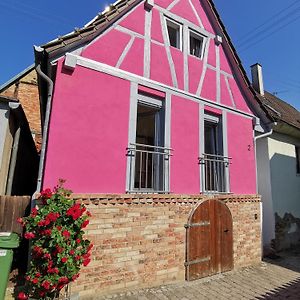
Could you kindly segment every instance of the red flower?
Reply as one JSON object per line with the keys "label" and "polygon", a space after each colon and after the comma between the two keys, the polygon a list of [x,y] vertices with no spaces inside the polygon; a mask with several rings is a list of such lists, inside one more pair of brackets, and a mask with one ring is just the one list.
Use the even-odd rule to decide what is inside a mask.
{"label": "red flower", "polygon": [[38,279],[41,275],[38,271],[35,275]]}
{"label": "red flower", "polygon": [[19,217],[18,219],[17,217],[17,223],[18,223],[23,226],[24,226],[24,223],[23,219]]}
{"label": "red flower", "polygon": [[35,236],[35,234],[31,232],[26,232],[24,235],[25,239],[33,239]]}
{"label": "red flower", "polygon": [[39,221],[37,225],[40,227],[41,226],[46,226],[50,224],[50,220],[48,219],[43,220]]}
{"label": "red flower", "polygon": [[50,223],[51,222],[55,222],[57,219],[58,217],[59,219],[60,214],[56,212],[57,213],[51,212],[46,216],[47,221],[48,219]]}
{"label": "red flower", "polygon": [[75,281],[79,276],[79,274],[74,275],[72,277],[72,281]]}
{"label": "red flower", "polygon": [[44,198],[48,199],[51,198],[52,194],[52,193],[51,189],[48,188],[42,191],[41,192],[41,197]]}
{"label": "red flower", "polygon": [[85,228],[89,223],[89,220],[86,220],[82,223],[81,228]]}
{"label": "red flower", "polygon": [[50,260],[51,259],[51,255],[49,253],[45,253],[47,254],[44,254],[44,258]]}
{"label": "red flower", "polygon": [[39,257],[40,256],[44,255],[43,254],[43,249],[42,248],[38,246],[34,246],[33,249],[34,254]]}
{"label": "red flower", "polygon": [[58,231],[61,231],[62,227],[63,226],[58,226],[56,227]]}
{"label": "red flower", "polygon": [[43,231],[43,234],[49,236],[51,236],[52,232],[51,229],[47,229]]}
{"label": "red flower", "polygon": [[81,208],[81,205],[79,204],[74,204],[72,207],[67,210],[66,215],[70,216],[74,219],[72,220],[77,220],[82,215],[86,209],[85,208]]}
{"label": "red flower", "polygon": [[70,255],[74,255],[75,251],[72,249],[71,251],[70,249],[70,253],[69,251]]}
{"label": "red flower", "polygon": [[48,188],[44,190],[41,193],[40,198],[42,201],[42,202],[44,205],[47,204],[47,200],[51,198],[52,196],[52,191]]}
{"label": "red flower", "polygon": [[34,217],[38,214],[38,212],[37,208],[34,207],[33,209],[32,207],[31,216]]}
{"label": "red flower", "polygon": [[66,230],[65,229],[62,233],[62,234],[65,238],[69,238],[70,236],[70,232]]}
{"label": "red flower", "polygon": [[63,263],[66,263],[68,259],[66,257],[62,257],[61,260]]}
{"label": "red flower", "polygon": [[91,260],[88,258],[89,259],[85,259],[83,262],[83,265],[86,266],[90,263]]}
{"label": "red flower", "polygon": [[76,259],[77,261],[81,259],[81,257],[82,256],[78,255],[75,257],[75,261]]}
{"label": "red flower", "polygon": [[46,290],[49,290],[50,288],[50,282],[46,280],[40,285]]}
{"label": "red flower", "polygon": [[91,243],[90,243],[87,249],[87,251],[89,251],[93,248],[93,244]]}
{"label": "red flower", "polygon": [[38,283],[38,279],[36,278],[35,277],[32,281],[33,284],[37,284]]}
{"label": "red flower", "polygon": [[39,291],[39,295],[40,297],[44,297],[45,296],[45,292],[43,291]]}
{"label": "red flower", "polygon": [[93,215],[88,211],[86,212],[87,216],[91,217]]}
{"label": "red flower", "polygon": [[78,244],[82,243],[81,242],[81,241],[78,237],[76,240],[77,245]]}
{"label": "red flower", "polygon": [[64,283],[65,284],[69,282],[68,278],[66,277],[61,277],[58,282],[60,283]]}
{"label": "red flower", "polygon": [[28,297],[24,292],[20,292],[18,295],[18,299],[23,300],[24,300],[28,299]]}
{"label": "red flower", "polygon": [[57,268],[49,268],[48,271],[48,273],[53,274],[58,274],[59,273],[59,269]]}

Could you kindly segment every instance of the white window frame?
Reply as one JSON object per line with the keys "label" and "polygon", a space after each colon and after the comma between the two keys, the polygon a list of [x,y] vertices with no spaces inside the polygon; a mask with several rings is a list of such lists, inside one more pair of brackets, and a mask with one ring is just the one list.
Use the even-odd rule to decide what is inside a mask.
{"label": "white window frame", "polygon": [[[204,35],[190,28],[189,29],[188,49],[188,55],[192,56],[201,60],[203,59],[207,40],[207,36]],[[195,55],[191,54],[191,45],[190,40],[191,36],[197,38],[198,38],[203,40],[202,45],[201,53],[200,57],[199,57]]]}
{"label": "white window frame", "polygon": [[[155,107],[160,109],[164,106],[164,147],[172,150],[170,143],[171,138],[170,134],[171,120],[171,98],[170,94],[166,93],[165,98],[161,100],[154,97],[143,95],[138,93],[138,87],[136,84],[132,84],[131,91],[130,107],[129,126],[128,145],[128,149],[131,145],[136,143],[136,137],[137,115],[137,109],[139,104]],[[126,193],[137,193],[135,192],[143,193],[156,192],[154,191],[139,190],[134,188],[134,172],[130,172],[130,170],[135,170],[135,160],[132,164],[130,155],[127,158],[126,186]],[[164,184],[162,193],[170,193],[170,162],[166,161],[165,162]]]}
{"label": "white window frame", "polygon": [[[171,47],[175,48],[181,51],[182,51],[183,47],[183,24],[182,24],[167,17],[165,17],[165,23],[166,31],[168,39],[168,46]],[[175,47],[170,44],[170,39],[168,30],[168,26],[169,26],[175,29],[179,29],[178,32],[178,43],[179,43],[178,47]]]}

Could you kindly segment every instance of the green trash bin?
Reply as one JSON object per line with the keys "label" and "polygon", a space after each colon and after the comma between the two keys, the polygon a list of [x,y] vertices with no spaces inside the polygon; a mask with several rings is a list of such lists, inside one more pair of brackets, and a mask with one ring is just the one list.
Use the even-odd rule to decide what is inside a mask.
{"label": "green trash bin", "polygon": [[19,245],[19,237],[16,233],[6,232],[0,232],[0,300],[4,300],[6,291],[7,284],[10,272],[12,262],[13,258],[13,250],[11,249],[17,248]]}

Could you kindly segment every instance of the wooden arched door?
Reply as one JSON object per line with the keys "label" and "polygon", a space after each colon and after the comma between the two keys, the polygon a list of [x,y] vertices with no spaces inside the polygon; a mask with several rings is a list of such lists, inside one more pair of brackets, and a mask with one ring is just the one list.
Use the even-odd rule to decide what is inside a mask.
{"label": "wooden arched door", "polygon": [[228,271],[233,269],[233,243],[232,222],[232,218],[229,208],[221,201],[212,199],[201,203],[193,212],[189,219],[188,225],[186,223],[187,234],[186,269],[186,280],[193,280],[219,273]]}

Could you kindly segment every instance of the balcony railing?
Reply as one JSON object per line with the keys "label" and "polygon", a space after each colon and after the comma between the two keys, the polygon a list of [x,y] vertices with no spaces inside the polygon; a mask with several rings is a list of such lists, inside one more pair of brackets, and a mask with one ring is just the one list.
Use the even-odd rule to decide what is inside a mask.
{"label": "balcony railing", "polygon": [[229,167],[231,159],[230,157],[225,157],[220,155],[204,154],[199,159],[199,163],[201,166],[203,182],[203,192],[220,193],[229,193]]}
{"label": "balcony railing", "polygon": [[142,192],[149,193],[153,192],[158,193],[169,193],[169,168],[170,158],[172,149],[164,147],[141,144],[130,144],[130,147],[127,148],[127,155],[129,158],[129,192]]}

